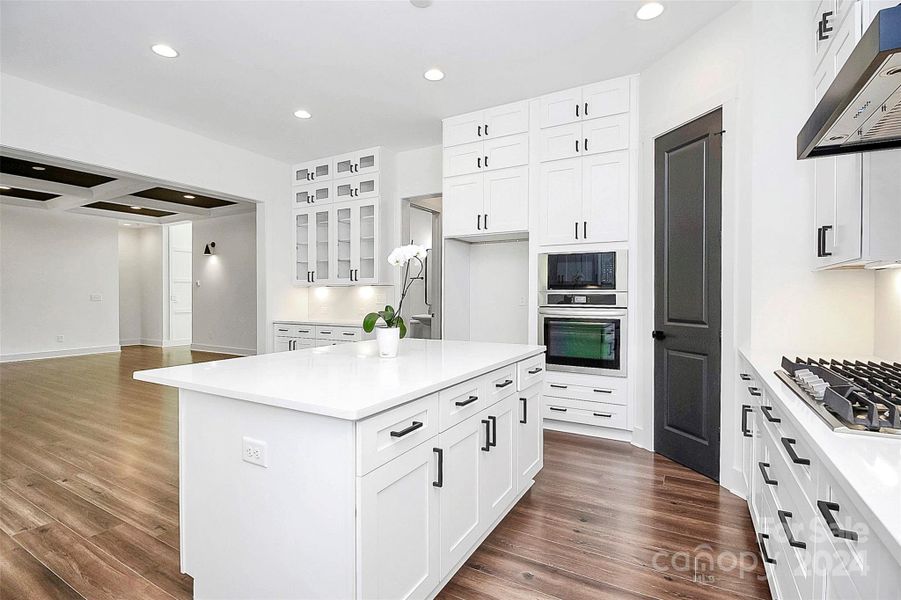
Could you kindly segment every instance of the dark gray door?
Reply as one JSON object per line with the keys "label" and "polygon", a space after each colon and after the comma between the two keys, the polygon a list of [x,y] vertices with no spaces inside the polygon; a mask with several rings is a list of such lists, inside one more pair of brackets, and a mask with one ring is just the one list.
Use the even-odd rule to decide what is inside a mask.
{"label": "dark gray door", "polygon": [[655,362],[655,448],[657,452],[715,480],[719,478],[720,442],[721,273],[721,212],[722,110],[718,109],[655,140]]}

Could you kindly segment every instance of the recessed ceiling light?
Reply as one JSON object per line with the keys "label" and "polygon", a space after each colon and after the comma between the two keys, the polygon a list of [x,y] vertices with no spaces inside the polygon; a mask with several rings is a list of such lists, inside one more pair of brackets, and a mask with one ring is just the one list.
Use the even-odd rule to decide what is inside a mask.
{"label": "recessed ceiling light", "polygon": [[184,197],[182,198],[187,199],[195,199],[195,197],[194,195],[186,194],[182,196]]}
{"label": "recessed ceiling light", "polygon": [[42,171],[46,170],[46,167],[40,166],[32,166],[32,169],[38,171]]}
{"label": "recessed ceiling light", "polygon": [[152,51],[158,55],[167,58],[174,58],[180,55],[174,48],[165,44],[156,44],[151,47]]}
{"label": "recessed ceiling light", "polygon": [[424,78],[430,81],[439,81],[443,79],[445,75],[440,69],[435,68],[431,68],[423,74]]}
{"label": "recessed ceiling light", "polygon": [[141,210],[142,208],[143,207],[132,205],[134,206],[130,206],[131,209],[134,210]]}
{"label": "recessed ceiling light", "polygon": [[414,7],[421,8],[429,8],[432,4],[432,0],[410,0],[410,2]]}
{"label": "recessed ceiling light", "polygon": [[310,119],[311,117],[311,113],[306,110],[302,109],[300,109],[293,112],[294,116],[300,119]]}
{"label": "recessed ceiling light", "polygon": [[661,15],[664,11],[664,6],[658,2],[646,2],[637,10],[636,17],[641,20],[651,20]]}

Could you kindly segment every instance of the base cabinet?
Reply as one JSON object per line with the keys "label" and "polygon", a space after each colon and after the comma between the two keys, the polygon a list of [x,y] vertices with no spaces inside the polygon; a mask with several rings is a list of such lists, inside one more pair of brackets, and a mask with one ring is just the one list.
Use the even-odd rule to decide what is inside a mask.
{"label": "base cabinet", "polygon": [[486,443],[486,432],[478,419],[468,419],[458,425],[439,435],[437,446],[442,453],[443,473],[439,495],[440,525],[440,564],[442,573],[448,572],[463,559],[469,549],[478,541],[481,532],[480,500],[481,496],[480,475],[480,464]]}
{"label": "base cabinet", "polygon": [[479,480],[480,516],[483,523],[489,524],[494,522],[515,497],[518,491],[516,440],[514,424],[514,415],[517,397],[511,396],[482,412],[478,420],[484,427],[487,438],[479,467]]}
{"label": "base cabinet", "polygon": [[519,431],[517,437],[517,474],[519,488],[523,489],[534,477],[543,466],[543,440],[541,422],[541,394],[542,384],[536,384],[517,394],[517,400],[519,404],[516,425]]}
{"label": "base cabinet", "polygon": [[368,600],[390,600],[425,597],[439,583],[439,489],[433,485],[435,470],[432,447],[427,444],[422,444],[361,478],[360,485],[359,531],[360,585],[358,597]]}

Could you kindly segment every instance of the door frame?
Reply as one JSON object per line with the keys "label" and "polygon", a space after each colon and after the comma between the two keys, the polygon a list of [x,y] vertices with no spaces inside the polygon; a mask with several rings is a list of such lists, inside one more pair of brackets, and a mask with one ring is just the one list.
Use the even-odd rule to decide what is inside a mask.
{"label": "door frame", "polygon": [[742,122],[742,107],[737,86],[730,86],[657,121],[643,125],[641,129],[641,157],[640,192],[643,200],[639,209],[639,235],[633,260],[637,261],[638,280],[637,293],[630,294],[631,309],[637,312],[637,333],[631,337],[630,343],[636,344],[639,364],[648,365],[638,373],[636,397],[643,401],[636,403],[633,439],[633,444],[654,451],[654,341],[649,334],[654,328],[655,302],[654,291],[654,190],[654,145],[657,138],[717,109],[723,110],[722,180],[722,235],[721,296],[722,342],[721,347],[720,484],[741,497],[747,493],[741,470],[741,437],[736,434],[740,417],[737,411],[737,390],[734,376],[737,366],[737,348],[750,339],[750,260],[740,261],[740,256],[750,256],[752,234],[749,227],[739,227],[740,223],[751,223],[750,197],[748,176],[739,170],[739,158],[748,158],[748,149],[740,145],[742,140],[749,140],[750,127]]}

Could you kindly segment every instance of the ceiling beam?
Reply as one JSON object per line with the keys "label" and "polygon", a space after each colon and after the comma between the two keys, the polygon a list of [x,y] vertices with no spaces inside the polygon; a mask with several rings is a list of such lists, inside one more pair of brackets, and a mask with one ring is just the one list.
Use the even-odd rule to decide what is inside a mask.
{"label": "ceiling beam", "polygon": [[120,221],[138,222],[157,225],[161,223],[160,219],[154,217],[109,211],[101,209],[89,208],[84,206],[75,208],[69,211],[71,213],[96,216],[113,219]]}
{"label": "ceiling beam", "polygon": [[211,209],[209,216],[212,218],[223,216],[227,216],[248,213],[256,211],[256,206],[254,203],[244,202],[240,202],[232,205]]}
{"label": "ceiling beam", "polygon": [[201,216],[205,217],[210,215],[210,209],[179,204],[135,196],[128,195],[110,200],[118,203],[172,212]]}
{"label": "ceiling beam", "polygon": [[127,196],[139,191],[150,189],[157,186],[151,183],[130,179],[125,178],[119,179],[95,186],[91,189],[93,201],[110,201],[120,197]]}

